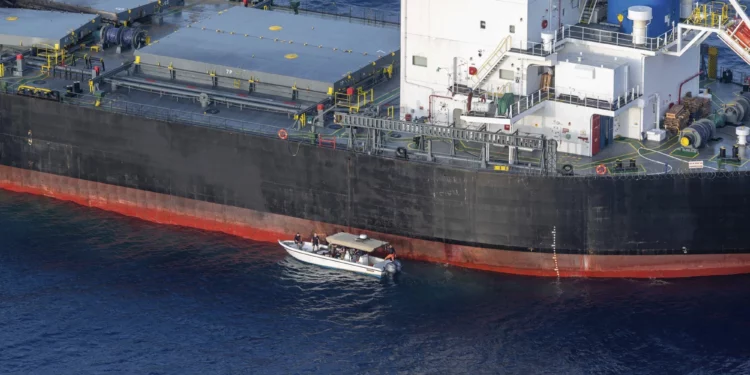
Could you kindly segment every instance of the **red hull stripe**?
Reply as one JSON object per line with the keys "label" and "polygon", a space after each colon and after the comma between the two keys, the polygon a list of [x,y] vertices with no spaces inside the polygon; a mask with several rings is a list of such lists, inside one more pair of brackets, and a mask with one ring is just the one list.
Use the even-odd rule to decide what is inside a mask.
{"label": "red hull stripe", "polygon": [[[194,200],[10,167],[0,165],[0,188],[11,191],[39,195],[72,202],[162,224],[176,225],[226,233],[257,241],[274,242],[279,239],[290,238],[298,231],[306,236],[315,231],[319,233],[331,233],[352,228]],[[468,268],[504,273],[552,277],[672,278],[750,273],[750,254],[642,255],[635,256],[619,255],[576,255],[510,251],[455,245],[364,231],[372,236],[389,241],[396,246],[400,257],[438,263],[445,263]]]}

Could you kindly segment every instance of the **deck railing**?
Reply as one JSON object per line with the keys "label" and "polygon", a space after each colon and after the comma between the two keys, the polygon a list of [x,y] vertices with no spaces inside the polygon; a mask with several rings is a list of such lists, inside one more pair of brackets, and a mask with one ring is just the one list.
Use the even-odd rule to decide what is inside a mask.
{"label": "deck railing", "polygon": [[616,97],[609,97],[601,94],[593,93],[588,93],[567,88],[556,88],[550,87],[542,89],[522,97],[511,105],[507,117],[512,118],[521,114],[532,108],[538,104],[545,101],[553,101],[609,111],[615,111],[621,108],[627,104],[643,96],[640,87],[638,86]]}
{"label": "deck railing", "polygon": [[646,37],[643,44],[633,44],[633,35],[624,33],[577,25],[565,25],[557,33],[557,40],[570,39],[594,42],[632,48],[656,51],[675,41],[675,32],[671,29],[658,37]]}
{"label": "deck railing", "polygon": [[[163,121],[183,123],[192,125],[231,131],[241,131],[260,136],[271,138],[277,138],[277,131],[282,127],[229,118],[223,118],[216,115],[192,112],[118,100],[103,100],[99,107],[94,107],[95,96],[87,94],[74,98],[65,98],[62,104],[73,105]],[[698,178],[715,178],[720,175],[727,175],[748,174],[750,171],[736,170],[692,170],[685,168],[673,171],[671,167],[663,174],[646,173],[642,172],[599,176],[595,173],[595,167],[603,162],[592,161],[578,165],[574,176],[558,176],[564,178],[589,177],[626,179],[631,178],[643,179],[648,178],[674,178],[670,175],[677,173],[684,174]],[[464,157],[452,156],[448,158],[442,157],[440,163],[458,168],[474,170],[488,170],[493,169],[481,167],[476,157]],[[332,147],[311,137],[307,134],[290,134],[289,139],[293,144],[305,143],[313,144],[319,147]],[[512,165],[511,172],[523,174],[539,175],[538,171],[527,169],[519,169]],[[490,166],[499,165],[505,161],[493,153],[489,161]],[[430,165],[434,165],[435,161],[423,160],[416,158],[409,158],[409,162]],[[396,153],[382,151],[378,156],[392,159],[399,159]],[[540,94],[535,93],[537,103],[542,97],[550,98],[552,93],[548,92]],[[336,142],[336,150],[349,150],[346,143]],[[639,152],[634,153],[622,156],[638,158]],[[0,95],[16,95],[12,92],[0,92]],[[295,145],[289,152],[298,152],[299,148]],[[563,165],[569,160],[558,161],[558,165]],[[654,150],[646,150],[645,153],[650,153]],[[538,163],[539,159],[532,161]],[[612,163],[606,162],[607,166]]]}
{"label": "deck railing", "polygon": [[[395,11],[391,11],[347,4],[342,2],[326,1],[316,2],[315,9],[309,8],[303,2],[298,9],[299,13],[309,15],[342,20],[346,19],[351,21],[374,25],[389,25],[398,26],[400,22],[400,13]],[[290,0],[273,0],[273,8],[284,8],[290,11],[294,9]]]}
{"label": "deck railing", "polygon": [[516,41],[514,40],[511,45],[510,52],[516,53],[520,53],[528,55],[535,56],[545,57],[555,52],[555,40],[549,45],[545,49],[544,43],[529,41]]}

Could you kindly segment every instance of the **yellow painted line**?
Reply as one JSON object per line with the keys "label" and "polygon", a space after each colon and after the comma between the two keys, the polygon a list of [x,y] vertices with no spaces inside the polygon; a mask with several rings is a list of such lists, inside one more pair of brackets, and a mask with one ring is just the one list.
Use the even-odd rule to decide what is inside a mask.
{"label": "yellow painted line", "polygon": [[669,155],[671,155],[677,158],[683,158],[694,159],[701,154],[698,153],[696,154],[692,157],[688,157],[679,155],[675,155],[675,151],[676,152],[680,150],[676,148],[672,152],[671,151]]}
{"label": "yellow painted line", "polygon": [[[639,156],[638,149],[630,142],[622,142],[627,143],[636,151],[633,153],[629,153],[623,154],[613,157],[592,162],[583,164],[575,165],[574,163],[574,167],[579,168],[586,168],[589,166],[596,165],[613,161],[618,159],[627,158],[633,158]],[[665,151],[674,145],[680,137],[676,136],[671,138],[664,144],[654,149],[646,150],[642,151],[642,155],[647,155],[657,151],[661,152]],[[641,142],[637,142],[641,147],[646,148]]]}
{"label": "yellow painted line", "polygon": [[[725,165],[729,165],[739,167],[744,167],[750,160],[746,159],[743,159],[742,163],[738,165],[737,164],[727,163],[725,161]],[[718,155],[715,155],[711,158],[703,161],[709,161],[714,162],[718,164],[721,162],[715,159],[718,159]]]}

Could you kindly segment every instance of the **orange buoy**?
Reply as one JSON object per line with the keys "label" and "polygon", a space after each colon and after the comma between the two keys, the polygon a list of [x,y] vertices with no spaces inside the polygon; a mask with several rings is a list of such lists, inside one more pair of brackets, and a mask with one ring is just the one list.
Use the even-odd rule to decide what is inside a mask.
{"label": "orange buoy", "polygon": [[596,173],[600,175],[602,175],[606,174],[607,170],[606,166],[603,164],[601,164],[596,167]]}
{"label": "orange buoy", "polygon": [[286,130],[285,129],[281,129],[278,131],[278,135],[280,139],[285,140],[288,138],[288,134]]}

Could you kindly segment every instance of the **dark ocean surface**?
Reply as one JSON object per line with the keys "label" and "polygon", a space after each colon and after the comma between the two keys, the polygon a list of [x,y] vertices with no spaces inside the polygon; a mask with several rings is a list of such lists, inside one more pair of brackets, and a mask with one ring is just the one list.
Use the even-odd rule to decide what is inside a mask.
{"label": "dark ocean surface", "polygon": [[493,274],[433,264],[404,261],[405,273],[394,279],[377,279],[308,266],[289,258],[279,246],[172,226],[162,226],[46,198],[0,191],[0,374],[357,374],[361,373],[468,374],[750,374],[750,276],[670,280],[559,280]]}
{"label": "dark ocean surface", "polygon": [[[279,246],[177,227],[162,226],[50,199],[0,191],[0,374],[479,374],[750,374],[750,276],[723,277],[677,280],[557,280],[492,274],[439,265],[404,261],[405,273],[394,279],[379,280],[308,266],[289,258]],[[361,4],[387,10],[398,10],[398,0]],[[724,64],[737,64],[737,59],[726,59]]]}

